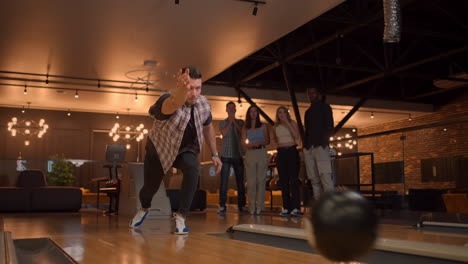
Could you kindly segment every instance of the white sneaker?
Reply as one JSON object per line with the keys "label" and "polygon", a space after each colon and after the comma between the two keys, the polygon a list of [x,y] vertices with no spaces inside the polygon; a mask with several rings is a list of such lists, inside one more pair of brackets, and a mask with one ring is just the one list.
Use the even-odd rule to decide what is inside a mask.
{"label": "white sneaker", "polygon": [[285,209],[278,215],[283,216],[287,216],[291,213],[286,209]]}
{"label": "white sneaker", "polygon": [[173,216],[176,225],[175,232],[173,233],[180,235],[188,234],[189,230],[186,226],[185,223],[185,218],[181,215],[178,213],[174,213]]}
{"label": "white sneaker", "polygon": [[146,217],[149,215],[149,211],[144,211],[141,209],[139,209],[133,219],[130,221],[129,226],[133,228],[141,226],[141,225]]}
{"label": "white sneaker", "polygon": [[296,208],[292,210],[290,214],[294,216],[299,216],[301,213],[302,212],[298,209]]}
{"label": "white sneaker", "polygon": [[218,211],[217,210],[217,214],[225,214],[226,212],[226,207],[220,207]]}

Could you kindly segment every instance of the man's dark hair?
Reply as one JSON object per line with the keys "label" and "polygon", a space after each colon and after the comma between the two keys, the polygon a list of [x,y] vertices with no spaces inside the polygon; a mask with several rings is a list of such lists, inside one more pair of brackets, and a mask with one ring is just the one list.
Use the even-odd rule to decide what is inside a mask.
{"label": "man's dark hair", "polygon": [[236,104],[232,101],[230,101],[226,104],[226,108],[231,104],[235,105]]}
{"label": "man's dark hair", "polygon": [[312,89],[316,89],[319,94],[322,95],[323,95],[323,90],[317,86],[310,86],[305,89],[307,90]]}
{"label": "man's dark hair", "polygon": [[189,65],[191,66],[182,67],[182,73],[185,72],[186,69],[189,69],[190,73],[189,72],[189,77],[192,79],[198,79],[202,78],[202,75],[200,71],[194,66]]}

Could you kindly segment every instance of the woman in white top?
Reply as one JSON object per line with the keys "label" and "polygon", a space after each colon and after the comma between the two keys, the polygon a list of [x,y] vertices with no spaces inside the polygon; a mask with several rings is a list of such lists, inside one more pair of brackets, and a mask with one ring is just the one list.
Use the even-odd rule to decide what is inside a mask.
{"label": "woman in white top", "polygon": [[286,216],[290,215],[297,216],[301,213],[300,209],[301,205],[300,194],[300,182],[298,177],[299,173],[300,160],[297,148],[297,143],[300,139],[299,129],[295,121],[291,120],[289,112],[287,108],[281,105],[276,112],[276,119],[274,131],[278,146],[277,149],[278,152],[276,162],[276,166],[278,171],[280,184],[282,190],[283,210],[280,214],[282,216]]}

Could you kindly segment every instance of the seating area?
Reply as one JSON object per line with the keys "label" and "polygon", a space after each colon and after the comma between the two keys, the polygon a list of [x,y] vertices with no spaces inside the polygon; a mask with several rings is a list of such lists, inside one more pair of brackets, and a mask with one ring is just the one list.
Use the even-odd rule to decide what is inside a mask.
{"label": "seating area", "polygon": [[39,170],[27,170],[21,172],[18,176],[15,187],[0,187],[0,212],[41,212],[64,211],[78,211],[81,209],[82,193],[79,187],[63,187],[47,186],[47,182],[43,172]]}

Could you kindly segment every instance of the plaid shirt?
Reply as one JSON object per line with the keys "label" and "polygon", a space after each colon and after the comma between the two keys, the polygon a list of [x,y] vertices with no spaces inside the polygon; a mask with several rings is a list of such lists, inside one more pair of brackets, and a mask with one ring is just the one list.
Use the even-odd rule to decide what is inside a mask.
{"label": "plaid shirt", "polygon": [[[159,156],[162,167],[165,174],[171,168],[177,156],[185,130],[191,116],[191,108],[184,105],[182,105],[171,115],[169,119],[163,120],[159,120],[155,118],[151,131],[149,133],[150,140],[152,141]],[[203,124],[211,114],[211,106],[206,97],[200,95],[197,100],[193,109],[199,147],[202,148],[203,140]]]}
{"label": "plaid shirt", "polygon": [[[227,135],[222,137],[222,147],[223,145],[221,156],[227,158],[241,158],[242,156],[242,148],[240,142],[240,134],[237,130],[235,126],[235,125],[232,124],[230,129]],[[224,129],[225,127],[228,123],[228,119],[227,119],[220,121],[219,126],[220,130]],[[241,127],[244,125],[244,121],[239,119],[235,119],[236,123]]]}

